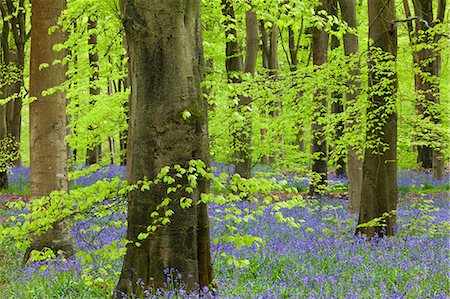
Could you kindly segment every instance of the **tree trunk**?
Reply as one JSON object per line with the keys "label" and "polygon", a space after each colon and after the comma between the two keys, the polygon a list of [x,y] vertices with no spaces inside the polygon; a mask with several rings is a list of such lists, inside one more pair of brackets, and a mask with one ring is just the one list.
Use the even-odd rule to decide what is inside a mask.
{"label": "tree trunk", "polygon": [[12,33],[15,49],[11,49],[9,46],[9,42],[2,42],[3,51],[7,51],[8,53],[5,58],[4,63],[13,63],[17,68],[20,73],[17,81],[7,85],[5,88],[5,94],[14,98],[6,104],[6,116],[7,134],[12,137],[16,145],[16,149],[18,152],[17,158],[13,162],[16,167],[21,165],[20,143],[21,137],[21,120],[22,98],[20,93],[24,83],[23,74],[25,63],[25,45],[27,38],[26,28],[25,1],[21,0],[15,2],[8,0],[0,4],[0,8],[4,17],[4,24],[2,34],[6,33],[5,36],[8,37],[10,32]]}
{"label": "tree trunk", "polygon": [[[42,92],[50,88],[60,85],[65,79],[65,66],[61,64],[53,65],[53,61],[64,57],[63,51],[57,52],[52,50],[53,45],[64,42],[65,34],[58,29],[52,35],[47,34],[50,27],[57,25],[60,14],[66,7],[66,2],[62,0],[34,0],[32,6],[32,16],[31,21],[32,27],[30,61],[30,96],[35,98],[30,106],[30,197],[34,199],[49,195],[53,190],[60,190],[67,191],[68,187],[67,172],[67,145],[65,141],[66,131],[66,116],[65,112],[66,100],[62,92],[58,91],[50,95],[43,96]],[[68,220],[53,223],[53,227],[43,234],[32,236],[31,245],[25,254],[24,261],[28,260],[31,250],[41,250],[46,246],[56,251],[63,250],[68,257],[72,254],[72,247],[70,230]],[[40,70],[40,65],[45,63],[50,65]]]}
{"label": "tree trunk", "polygon": [[[344,112],[343,98],[342,94],[338,92],[334,92],[332,95],[331,112],[334,114],[340,114]],[[346,169],[345,156],[339,155],[338,159],[336,163],[336,173],[338,177],[346,176]],[[337,145],[341,139],[342,141],[344,130],[344,124],[342,120],[336,123],[334,139],[336,140]],[[329,0],[329,13],[339,19],[338,6],[338,0]],[[338,49],[340,45],[340,42],[338,37],[332,34],[331,39],[330,50],[332,51]],[[338,25],[333,23],[333,30],[336,31],[338,30]]]}
{"label": "tree trunk", "polygon": [[115,142],[114,137],[108,137],[109,148],[110,156],[110,165],[114,165],[115,164],[114,160],[115,150]]}
{"label": "tree trunk", "polygon": [[[439,34],[432,34],[435,25],[435,21],[433,17],[433,1],[413,0],[415,14],[418,20],[416,20],[415,33],[417,40],[417,44],[427,44],[433,46],[422,48],[413,54],[415,58],[416,66],[420,71],[415,76],[415,84],[417,96],[417,113],[425,118],[430,118],[434,124],[439,124],[443,121],[438,116],[438,107],[440,103],[440,88],[439,84],[441,57],[440,51],[437,47],[437,43],[441,37]],[[433,169],[433,178],[443,180],[445,172],[442,144],[439,144],[436,148],[429,145],[422,145],[418,146],[418,159],[423,168]],[[446,1],[439,1],[437,11],[437,22],[443,22]],[[431,134],[434,135],[432,142],[441,143],[442,137],[435,134]],[[423,131],[420,135],[428,135],[429,133]],[[407,2],[404,6],[406,11],[408,7]]]}
{"label": "tree trunk", "polygon": [[[244,117],[244,122],[239,129],[236,130],[235,134],[237,142],[237,149],[235,153],[235,171],[242,177],[247,178],[251,178],[252,156],[251,148],[252,126],[252,122],[249,113],[251,109],[252,98],[241,96],[238,107],[239,111]],[[258,31],[258,26],[256,13],[253,11],[246,11],[246,55],[245,59],[244,72],[255,75],[259,40]]]}
{"label": "tree trunk", "polygon": [[[192,159],[201,159],[209,166],[209,154],[207,120],[207,103],[201,95],[200,83],[202,79],[203,56],[201,40],[200,9],[200,1],[167,0],[163,1],[148,0],[131,2],[124,0],[121,3],[127,39],[131,78],[130,122],[128,144],[127,179],[132,184],[145,177],[153,181],[163,167],[178,164],[186,168]],[[122,298],[122,294],[142,294],[144,289],[170,288],[165,283],[167,278],[164,269],[174,269],[180,273],[187,291],[209,285],[213,279],[210,252],[208,214],[207,205],[198,203],[201,193],[208,192],[209,184],[208,180],[202,180],[190,195],[183,188],[167,195],[167,185],[162,183],[152,187],[147,191],[133,191],[129,194],[127,239],[134,242],[128,244],[121,275],[115,293],[116,298]],[[168,224],[160,227],[146,239],[141,241],[139,247],[135,245],[139,234],[146,231],[146,227],[152,224],[153,219],[150,215],[161,202],[168,196],[172,199],[167,208],[175,211]],[[190,208],[181,209],[179,201],[182,197],[190,197],[193,201]],[[175,184],[187,185],[187,179],[183,176]],[[191,111],[191,116],[184,120],[182,116],[184,111]]]}
{"label": "tree trunk", "polygon": [[[317,90],[314,96],[314,109],[313,118],[311,126],[311,130],[313,137],[311,142],[312,166],[312,172],[316,175],[318,175],[318,180],[313,179],[310,184],[309,193],[311,195],[316,195],[320,190],[326,186],[327,174],[327,143],[323,124],[319,124],[319,119],[324,117],[327,109],[326,94],[326,90]],[[313,29],[313,42],[312,46],[313,56],[313,64],[318,67],[327,63],[328,41],[328,35],[325,31],[325,28],[319,29],[315,27]],[[328,0],[322,0],[320,5],[316,7],[316,12],[323,10],[328,10],[329,4]]]}
{"label": "tree trunk", "polygon": [[[349,209],[356,212],[359,212],[361,198],[362,170],[363,160],[359,157],[356,149],[350,146],[348,150],[348,195]],[[341,11],[342,20],[347,22],[348,26],[355,29],[357,28],[356,9],[356,0],[339,0],[339,3]],[[344,51],[346,56],[350,56],[358,52],[359,48],[358,39],[358,35],[354,34],[346,33],[343,38],[344,44]],[[353,105],[359,95],[359,89],[352,92],[346,93],[347,107]],[[357,64],[350,72],[353,78],[357,78],[361,75]],[[349,126],[351,126],[358,122],[360,117],[354,113],[349,120]],[[358,79],[354,79],[354,82],[349,82],[350,85],[358,85]]]}
{"label": "tree trunk", "polygon": [[[250,73],[254,76],[256,68],[256,62],[258,47],[258,31],[256,13],[253,11],[246,11],[246,24],[247,28],[246,35],[246,51],[245,66],[237,37],[237,32],[235,27],[230,25],[235,22],[235,13],[233,4],[228,0],[223,0],[223,13],[227,18],[224,24],[227,29],[225,33],[227,37],[235,37],[231,40],[227,40],[226,45],[226,68],[229,81],[233,83],[242,83],[241,77],[242,72]],[[245,178],[250,178],[251,174],[251,167],[252,161],[251,146],[252,124],[249,114],[249,106],[251,105],[252,99],[248,97],[240,96],[238,106],[232,107],[245,117],[243,123],[236,123],[232,124],[233,145],[234,150],[233,157],[236,173]]]}
{"label": "tree trunk", "polygon": [[[6,106],[4,105],[0,105],[0,151],[3,150],[3,142],[6,142],[6,135],[7,137],[6,130]],[[8,187],[8,178],[6,168],[6,163],[7,161],[3,159],[6,158],[7,153],[4,153],[0,152],[0,190]],[[1,100],[2,96],[0,93],[0,98]]]}
{"label": "tree trunk", "polygon": [[6,104],[6,113],[7,127],[8,135],[12,136],[13,139],[17,147],[16,149],[19,153],[17,159],[13,162],[15,167],[20,167],[22,163],[21,160],[20,148],[21,132],[21,118],[22,98],[20,94],[21,90],[23,86],[23,80],[18,80],[20,81],[10,84],[6,89],[6,95],[15,97],[11,101]]}
{"label": "tree trunk", "polygon": [[[303,32],[304,26],[304,22],[303,17],[301,21],[301,26],[298,32],[297,42],[296,40],[295,33],[292,26],[288,26],[288,34],[289,54],[288,58],[290,66],[290,71],[293,73],[297,72],[298,64],[298,52],[300,48],[300,43]],[[298,150],[301,152],[305,152],[304,131],[303,126],[303,122],[299,119],[296,126],[297,130],[296,138],[296,142],[298,145]],[[299,92],[297,95],[297,102],[301,102],[303,93]]]}
{"label": "tree trunk", "polygon": [[[100,88],[97,86],[99,77],[98,68],[98,63],[99,59],[97,47],[97,34],[91,32],[89,38],[88,45],[89,43],[89,61],[90,67],[93,71],[93,72],[89,79],[90,86],[89,89],[89,93],[91,97],[90,103],[91,107],[95,105],[95,101],[94,97],[100,94]],[[92,165],[98,163],[100,158],[100,145],[96,144],[91,144],[91,147],[87,149],[86,165]],[[88,30],[92,31],[96,29],[97,25],[97,21],[90,19],[88,23]],[[88,128],[92,132],[92,128]]]}
{"label": "tree trunk", "polygon": [[[373,42],[369,50],[369,87],[373,89],[374,94],[370,99],[370,105],[367,112],[368,116],[366,139],[367,148],[364,155],[363,170],[362,193],[358,225],[356,233],[366,234],[370,238],[375,236],[394,235],[394,229],[396,220],[395,213],[398,198],[397,181],[397,125],[396,102],[397,78],[394,67],[397,51],[397,33],[394,21],[396,19],[395,6],[395,0],[368,0],[369,16],[369,39]],[[360,226],[376,219],[374,224],[367,226]],[[386,79],[390,80],[388,85],[382,81]]]}
{"label": "tree trunk", "polygon": [[[276,24],[272,24],[272,26],[269,31],[265,25],[266,21],[262,20],[261,19],[260,24],[261,37],[262,45],[263,67],[267,69],[269,74],[268,80],[273,81],[278,80],[279,69],[278,44],[279,29]],[[273,101],[268,105],[270,106],[269,117],[276,118],[280,113],[282,103],[278,101]],[[271,164],[275,162],[275,154],[268,155],[270,156],[264,155],[262,158],[262,164]],[[261,139],[264,143],[267,137],[267,129],[262,127],[261,132]],[[281,143],[285,136],[279,135],[278,138]],[[274,146],[269,144],[268,146]]]}

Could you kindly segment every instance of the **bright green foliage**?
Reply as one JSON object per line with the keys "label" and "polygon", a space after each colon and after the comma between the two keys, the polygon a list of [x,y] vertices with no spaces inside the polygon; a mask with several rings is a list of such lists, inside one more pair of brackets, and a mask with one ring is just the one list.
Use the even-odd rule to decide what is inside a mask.
{"label": "bright green foliage", "polygon": [[[119,140],[119,134],[127,129],[127,109],[126,104],[128,100],[129,92],[126,82],[127,75],[126,66],[127,60],[123,42],[124,36],[118,1],[114,0],[101,1],[85,0],[70,0],[62,19],[63,27],[68,33],[68,41],[61,47],[67,49],[67,55],[65,61],[68,66],[67,79],[63,86],[68,99],[68,113],[70,117],[69,127],[71,132],[68,141],[70,148],[77,151],[76,164],[83,163],[87,149],[106,142],[110,136]],[[97,65],[89,65],[88,53],[98,53],[99,59]],[[87,42],[92,34],[97,35],[97,44],[94,48]],[[96,21],[98,25],[94,28],[88,28],[88,20]],[[90,95],[90,88],[99,89],[100,95]],[[92,80],[96,68],[98,72],[98,78]],[[117,153],[114,158],[118,159],[121,153]]]}
{"label": "bright green foliage", "polygon": [[12,161],[14,161],[18,158],[17,143],[14,138],[10,136],[6,136],[6,137],[0,140],[0,172],[2,172],[6,171],[6,168],[12,164]]}
{"label": "bright green foliage", "polygon": [[[380,94],[384,86],[389,86],[388,75],[396,70],[399,74],[399,90],[397,98],[389,100],[388,110],[384,111],[384,115],[388,115],[391,111],[397,110],[399,119],[399,135],[398,139],[399,163],[400,167],[413,167],[416,163],[415,146],[427,144],[436,147],[441,143],[449,145],[445,133],[449,125],[448,116],[449,90],[447,82],[450,74],[448,70],[449,54],[448,38],[440,38],[439,49],[442,53],[441,104],[429,106],[443,119],[442,124],[435,124],[429,119],[422,119],[416,117],[411,56],[411,50],[404,26],[399,22],[399,54],[397,63],[375,64],[385,79],[369,90],[368,86],[367,27],[362,25],[359,30],[360,52],[350,57],[345,57],[342,46],[331,52],[327,64],[316,70],[311,66],[310,50],[311,34],[305,30],[313,26],[324,26],[327,32],[340,38],[346,32],[355,32],[344,23],[321,12],[314,16],[313,1],[285,1],[281,4],[277,1],[256,1],[235,1],[236,21],[230,24],[236,28],[240,45],[245,45],[245,29],[244,14],[251,3],[260,20],[267,20],[264,25],[270,27],[275,24],[280,28],[279,49],[280,69],[276,80],[270,80],[261,64],[261,57],[259,57],[256,77],[241,75],[242,82],[234,84],[226,80],[224,48],[227,37],[223,33],[223,19],[220,5],[216,2],[203,1],[203,12],[206,70],[207,75],[204,85],[207,92],[206,96],[211,105],[209,125],[212,157],[218,162],[231,163],[235,145],[231,130],[232,126],[246,126],[243,112],[235,109],[240,96],[249,97],[253,100],[249,112],[253,127],[252,142],[253,161],[257,161],[264,156],[275,156],[276,166],[282,167],[297,168],[304,171],[309,164],[311,157],[308,151],[302,153],[298,148],[298,131],[304,131],[301,137],[306,143],[304,148],[308,149],[310,134],[309,125],[313,116],[314,106],[312,98],[316,90],[327,89],[328,112],[319,119],[319,123],[325,124],[325,135],[330,148],[329,164],[333,165],[339,158],[345,155],[349,146],[361,152],[363,148],[375,149],[380,152],[386,149],[378,140],[364,140],[365,132],[380,128],[382,121],[370,117],[378,114],[373,111],[366,118],[366,112],[370,107],[368,99],[371,94]],[[300,46],[298,54],[299,64],[295,73],[289,69],[287,26],[291,26],[297,35]],[[356,90],[360,92],[359,98],[351,105],[344,100],[345,112],[337,114],[331,113],[331,104],[337,100],[334,95],[343,95]],[[336,125],[341,121],[345,123],[344,134],[341,138],[335,138]],[[449,28],[448,22],[435,27],[436,33],[441,33]],[[360,19],[364,18],[365,4],[359,3],[357,8]],[[261,141],[260,128],[268,129],[266,139]],[[375,61],[387,60],[379,54],[370,57]],[[356,79],[352,69],[359,69],[361,74]],[[277,117],[268,116],[274,109],[278,111]],[[274,102],[282,102],[281,107],[270,105]],[[442,146],[448,152],[448,146]]]}

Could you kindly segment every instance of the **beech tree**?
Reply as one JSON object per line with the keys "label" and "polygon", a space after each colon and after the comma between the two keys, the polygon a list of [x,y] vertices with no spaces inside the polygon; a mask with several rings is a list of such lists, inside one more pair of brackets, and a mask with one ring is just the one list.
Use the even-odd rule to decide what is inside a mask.
{"label": "beech tree", "polygon": [[365,233],[368,237],[388,235],[392,237],[396,220],[395,213],[398,197],[397,180],[397,122],[396,103],[397,77],[395,69],[395,63],[397,52],[397,39],[395,1],[391,0],[368,0],[368,18],[370,46],[369,51],[369,89],[370,100],[367,116],[366,151],[364,155],[361,200],[357,232]]}
{"label": "beech tree", "polygon": [[[32,24],[30,59],[30,96],[35,99],[29,106],[30,114],[30,197],[34,199],[48,196],[52,191],[57,190],[68,191],[67,168],[67,145],[65,141],[66,133],[66,115],[65,111],[66,99],[63,92],[59,90],[50,90],[64,82],[66,66],[53,61],[61,61],[64,56],[64,51],[54,52],[53,45],[64,43],[66,36],[60,29],[56,29],[53,33],[49,34],[49,29],[57,26],[60,15],[66,6],[65,0],[35,0],[32,4],[32,11],[31,26]],[[71,235],[67,219],[53,224],[52,228],[40,235],[32,235],[31,245],[25,253],[24,261],[28,260],[32,250],[42,250],[47,247],[56,252],[62,249],[68,257],[72,252]]]}
{"label": "beech tree", "polygon": [[446,0],[440,0],[438,3],[435,16],[434,17],[433,1],[423,0],[412,0],[415,14],[415,18],[411,17],[411,12],[408,0],[403,0],[403,4],[408,23],[408,32],[411,44],[413,48],[413,59],[415,70],[414,78],[417,100],[416,107],[418,115],[426,124],[419,124],[419,133],[417,137],[418,144],[417,148],[418,152],[418,161],[424,169],[433,169],[433,178],[444,180],[445,169],[442,144],[443,135],[430,132],[428,122],[435,125],[442,122],[439,109],[440,101],[440,88],[441,56],[438,44],[442,36],[437,29],[436,25],[443,23],[445,15],[446,4]]}
{"label": "beech tree", "polygon": [[[89,93],[92,98],[90,100],[90,105],[94,105],[95,101],[94,97],[100,94],[100,90],[99,86],[95,86],[98,84],[99,71],[98,70],[99,66],[98,65],[99,58],[97,46],[97,33],[91,33],[89,37],[88,45],[90,46],[89,51],[89,64],[92,70],[92,74],[89,79]],[[90,145],[90,148],[87,149],[86,165],[91,165],[99,162],[100,152],[100,145]],[[88,30],[95,30],[97,26],[97,21],[89,19],[88,24]]]}
{"label": "beech tree", "polygon": [[[130,122],[128,139],[127,178],[131,184],[145,177],[153,181],[163,167],[177,164],[186,168],[190,160],[201,160],[209,165],[209,152],[207,122],[207,104],[201,94],[200,83],[202,79],[203,56],[200,17],[200,1],[167,0],[163,1],[135,1],[121,0],[121,8],[123,12],[130,67],[131,91],[129,110]],[[192,290],[199,286],[208,286],[213,278],[211,263],[207,205],[199,202],[201,193],[208,193],[209,181],[200,179],[192,194],[180,189],[168,195],[167,190],[162,184],[153,186],[147,191],[133,191],[129,193],[127,239],[133,242],[128,244],[121,275],[115,292],[117,297],[122,298],[122,294],[138,294],[144,291],[137,281],[142,281],[144,289],[164,288],[167,279],[164,269],[174,269],[181,274],[188,290]],[[169,196],[171,200],[167,208],[174,212],[169,223],[159,228],[144,240],[139,240],[140,246],[135,245],[139,235],[152,223],[151,214],[162,201]],[[184,197],[189,197],[193,200],[189,208],[180,208],[180,199]],[[185,185],[188,179],[184,178],[178,184]]]}
{"label": "beech tree", "polygon": [[[349,208],[354,211],[359,212],[361,197],[362,171],[362,160],[359,156],[357,149],[361,149],[361,144],[356,148],[350,146],[348,150],[348,169],[347,174],[349,183],[348,190]],[[357,29],[356,8],[356,0],[339,0],[339,8],[340,6],[342,20],[346,22],[350,28]],[[358,52],[359,48],[358,37],[357,33],[346,32],[343,38],[344,50],[346,56],[351,56]],[[346,109],[355,104],[355,102],[359,94],[359,90],[355,88],[355,90],[346,94],[347,105]],[[352,79],[357,82],[348,82],[351,84],[358,86],[357,78],[360,76],[359,65],[355,65],[353,69],[351,69]],[[358,116],[356,113],[352,113],[348,122],[351,126],[358,121]]]}
{"label": "beech tree", "polygon": [[[0,140],[1,144],[0,149],[0,154],[2,154],[3,148],[3,144],[6,140],[6,110],[4,105],[0,105]],[[4,188],[8,186],[8,178],[6,170],[6,161],[3,161],[3,155],[0,155],[0,188]]]}
{"label": "beech tree", "polygon": [[[15,66],[15,70],[18,74],[16,79],[7,83],[3,88],[2,98],[9,98],[9,101],[6,103],[5,110],[7,133],[13,140],[16,150],[20,149],[21,131],[22,91],[24,83],[25,49],[25,45],[29,35],[26,30],[26,15],[25,0],[14,1],[10,0],[0,1],[0,11],[2,16],[3,24],[1,34],[1,41],[2,63],[6,65],[11,64]],[[21,157],[20,152],[13,161],[16,167],[21,165]]]}
{"label": "beech tree", "polygon": [[[311,125],[312,139],[311,143],[312,167],[311,169],[313,173],[319,175],[318,180],[313,180],[310,185],[309,193],[312,195],[316,193],[320,187],[326,186],[327,174],[327,144],[324,130],[324,126],[319,120],[324,117],[327,108],[326,91],[324,90],[316,90],[314,97],[314,106],[313,119]],[[313,31],[312,51],[313,59],[313,64],[318,67],[319,67],[327,63],[328,55],[328,34],[323,27],[319,29],[314,26]],[[328,0],[322,0],[320,4],[316,8],[316,12],[323,10],[328,11],[329,5]]]}
{"label": "beech tree", "polygon": [[[225,62],[228,80],[233,83],[238,83],[242,82],[242,73],[248,73],[255,75],[258,46],[258,30],[257,17],[254,10],[248,10],[246,13],[246,41],[245,62],[238,40],[234,7],[233,3],[228,0],[222,0],[222,10],[225,17],[224,25],[226,29],[225,32],[227,38],[226,47],[226,60]],[[251,174],[252,159],[251,146],[252,124],[249,114],[250,106],[252,101],[251,98],[240,95],[238,102],[235,108],[239,114],[243,115],[244,122],[234,122],[232,130],[233,140],[233,157],[236,173],[245,178],[250,178]]]}

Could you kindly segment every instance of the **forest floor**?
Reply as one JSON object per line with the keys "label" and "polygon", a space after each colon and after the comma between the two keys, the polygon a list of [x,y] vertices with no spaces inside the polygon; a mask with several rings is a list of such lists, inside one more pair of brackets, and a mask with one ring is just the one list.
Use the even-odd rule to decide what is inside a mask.
{"label": "forest floor", "polygon": [[[274,211],[274,202],[268,206],[243,201],[225,204],[210,203],[212,247],[215,274],[218,288],[215,294],[186,294],[174,273],[167,272],[170,282],[167,291],[155,297],[160,298],[247,298],[450,298],[450,250],[449,179],[439,182],[431,180],[430,174],[403,170],[399,173],[399,187],[400,199],[398,204],[396,237],[371,242],[354,235],[356,215],[348,211],[346,197],[346,179],[331,176],[332,193],[318,200],[312,199],[300,200],[294,205],[281,205]],[[91,216],[74,222],[72,232],[77,255],[74,259],[21,264],[22,247],[11,239],[0,238],[0,298],[109,298],[121,271],[120,243],[124,236],[126,215],[123,209],[105,217]],[[29,175],[26,169],[18,169],[10,173],[11,190],[15,195],[0,193],[0,216],[5,220],[10,213],[5,202],[27,199],[27,186]],[[101,179],[124,175],[124,168],[112,167],[77,181],[77,188],[89,185]],[[293,195],[303,195],[306,184],[303,179],[288,175],[281,178],[288,181],[288,186],[295,186],[300,192],[295,194],[278,191],[272,194],[279,196],[279,202],[289,202]]]}

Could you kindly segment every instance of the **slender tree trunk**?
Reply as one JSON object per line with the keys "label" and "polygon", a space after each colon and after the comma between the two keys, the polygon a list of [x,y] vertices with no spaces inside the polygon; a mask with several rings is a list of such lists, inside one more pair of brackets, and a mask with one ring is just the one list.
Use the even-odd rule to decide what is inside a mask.
{"label": "slender tree trunk", "polygon": [[[34,0],[32,4],[32,14],[31,23],[33,28],[31,37],[30,96],[36,98],[30,105],[30,195],[32,199],[38,198],[49,195],[54,190],[68,191],[67,169],[67,145],[65,141],[66,131],[66,116],[65,112],[66,100],[62,92],[58,91],[50,95],[43,96],[42,92],[50,88],[60,85],[65,80],[65,66],[61,64],[53,65],[53,61],[64,57],[64,52],[56,52],[52,50],[53,45],[64,42],[65,34],[58,29],[52,35],[47,34],[50,27],[56,26],[61,13],[66,7],[66,2],[62,0]],[[72,247],[70,230],[68,220],[55,222],[50,230],[39,236],[33,234],[31,244],[25,254],[24,261],[28,260],[31,250],[42,250],[45,246],[56,251],[63,250],[67,256],[72,255]],[[40,70],[40,65],[45,63],[49,66]]]}
{"label": "slender tree trunk", "polygon": [[[251,147],[252,127],[252,123],[250,114],[252,99],[248,97],[241,96],[238,108],[244,117],[244,123],[241,128],[236,131],[236,138],[238,142],[238,149],[235,153],[235,168],[236,172],[245,178],[251,178],[252,156]],[[259,40],[258,31],[258,26],[256,13],[253,11],[246,11],[246,52],[244,69],[244,73],[249,73],[255,75]]]}
{"label": "slender tree trunk", "polygon": [[20,93],[23,86],[23,79],[8,86],[6,91],[6,95],[15,97],[6,105],[6,117],[7,121],[8,135],[12,136],[17,147],[19,154],[17,158],[14,162],[14,166],[19,167],[22,165],[21,158],[20,150],[21,130],[21,117],[22,99]]}
{"label": "slender tree trunk", "polygon": [[[6,142],[6,135],[7,137],[6,130],[6,106],[4,105],[0,105],[0,151],[3,150],[3,142]],[[6,161],[3,160],[2,157],[4,154],[6,157],[6,153],[4,153],[0,152],[0,190],[8,187],[8,178],[6,168]],[[0,99],[2,98],[0,93]]]}
{"label": "slender tree trunk", "polygon": [[[368,0],[369,16],[369,38],[372,44],[369,50],[369,87],[375,90],[370,100],[371,104],[368,110],[368,125],[365,143],[369,145],[364,154],[363,170],[362,193],[358,225],[356,232],[365,234],[370,238],[375,236],[394,235],[394,230],[396,219],[395,214],[398,197],[397,182],[397,125],[396,102],[397,78],[394,65],[397,53],[397,33],[394,21],[396,19],[395,0]],[[366,226],[361,226],[375,219],[377,223]],[[388,85],[381,81],[386,79],[390,80]]]}
{"label": "slender tree trunk", "polygon": [[[304,23],[303,17],[301,21],[301,26],[298,32],[297,42],[296,40],[295,33],[291,25],[288,28],[288,33],[289,55],[288,57],[290,65],[290,71],[293,73],[297,72],[298,66],[298,53],[300,46],[301,37],[303,33]],[[305,152],[304,131],[303,126],[303,122],[300,120],[298,120],[297,125],[297,130],[296,141],[298,145],[298,150],[301,152]],[[299,92],[297,96],[297,101],[300,102],[303,94]]]}
{"label": "slender tree trunk", "polygon": [[24,83],[23,72],[25,64],[25,45],[27,38],[26,28],[25,1],[23,0],[16,2],[10,0],[6,0],[0,6],[5,21],[7,15],[9,20],[4,23],[3,30],[8,27],[6,35],[7,37],[11,32],[12,34],[15,47],[14,50],[9,48],[9,44],[4,50],[10,52],[9,57],[3,62],[8,63],[13,63],[17,68],[20,73],[16,82],[10,84],[5,87],[5,94],[14,98],[6,104],[6,114],[7,134],[12,137],[16,145],[16,149],[18,152],[17,158],[13,162],[16,167],[21,165],[20,143],[21,139],[21,118],[22,100],[21,91]]}
{"label": "slender tree trunk", "polygon": [[109,145],[110,159],[110,164],[113,165],[115,164],[114,160],[115,148],[115,142],[114,137],[109,137],[108,140]]}
{"label": "slender tree trunk", "polygon": [[[442,142],[437,147],[433,149],[433,179],[441,180],[441,181],[445,179],[445,169],[444,150]],[[439,48],[434,48],[435,53],[436,61],[434,61],[434,69],[433,67],[434,74],[437,78],[441,78],[442,58],[441,53]],[[436,18],[439,23],[444,23],[445,13],[447,9],[447,0],[438,0],[437,16]],[[435,98],[435,103],[440,106],[440,90],[438,84],[437,89],[438,92]],[[439,33],[434,37],[434,41],[437,46],[439,41],[442,37]],[[442,120],[439,116],[435,116],[433,119],[436,124],[441,124]],[[439,138],[440,142],[444,138]]]}
{"label": "slender tree trunk", "polygon": [[[99,76],[98,69],[98,63],[99,59],[97,47],[97,34],[91,32],[88,43],[89,45],[89,62],[91,69],[94,71],[89,79],[90,86],[89,89],[89,93],[91,97],[90,104],[91,106],[95,105],[95,101],[94,97],[100,94],[100,89],[97,85]],[[96,144],[92,144],[90,148],[87,149],[86,165],[90,165],[95,164],[99,162],[100,152],[100,145]],[[90,19],[88,23],[88,30],[95,30],[97,26],[97,21]],[[93,128],[89,128],[91,132]]]}
{"label": "slender tree trunk", "polygon": [[[278,42],[279,30],[278,26],[273,23],[272,27],[269,29],[265,27],[266,21],[262,20],[260,22],[261,39],[262,45],[261,44],[263,60],[263,67],[268,70],[268,80],[273,81],[278,80],[279,68]],[[273,101],[268,105],[270,106],[269,117],[276,118],[280,113],[282,103],[278,101]],[[275,154],[265,155],[261,158],[263,164],[270,164],[275,162]],[[266,142],[267,136],[267,128],[261,128],[261,139],[263,143]],[[281,134],[277,138],[282,142],[284,138]],[[267,146],[271,146],[269,143]]]}
{"label": "slender tree trunk", "polygon": [[[433,1],[417,0],[413,0],[415,14],[418,20],[416,20],[415,33],[417,40],[417,45],[424,44],[432,45],[432,47],[420,48],[417,52],[416,67],[420,70],[416,77],[416,90],[418,97],[417,108],[418,114],[426,118],[430,118],[434,124],[440,124],[442,121],[438,115],[438,109],[440,102],[440,88],[439,83],[440,73],[441,55],[439,50],[436,45],[441,37],[439,34],[431,33],[435,25],[435,20],[433,16]],[[433,178],[441,180],[444,180],[445,169],[442,146],[441,144],[436,147],[425,145],[418,146],[418,159],[424,168],[431,168],[433,171]],[[438,1],[437,22],[443,22],[444,13],[446,5],[446,1]],[[432,142],[440,143],[443,137],[433,133],[434,137]],[[408,6],[406,2],[405,11],[407,12]],[[429,134],[424,131],[421,136]]]}
{"label": "slender tree trunk", "polygon": [[[362,177],[362,172],[363,160],[359,157],[357,149],[352,146],[350,146],[348,150],[348,193],[349,209],[359,213],[361,197]],[[339,3],[341,11],[342,20],[347,22],[348,26],[355,29],[357,28],[356,9],[356,0],[339,0]],[[359,51],[358,35],[354,34],[346,33],[343,38],[344,44],[344,51],[346,56],[351,56]],[[347,108],[353,105],[359,95],[359,90],[357,89],[354,91],[346,94]],[[359,66],[357,65],[349,72],[352,74],[353,82],[349,82],[349,85],[359,86],[358,79],[360,76]],[[359,121],[360,117],[356,114],[352,114],[349,120],[349,126],[353,125]]]}
{"label": "slender tree trunk", "polygon": [[[319,176],[318,181],[314,180],[311,182],[309,191],[310,195],[315,195],[326,185],[327,175],[327,143],[325,138],[324,125],[319,123],[319,119],[324,117],[327,109],[326,94],[326,90],[317,90],[314,96],[314,107],[313,118],[311,126],[311,130],[313,137],[311,142],[312,166],[312,172]],[[325,31],[325,28],[319,29],[315,27],[313,29],[313,42],[312,46],[313,56],[313,64],[318,67],[327,63],[328,41],[328,35]],[[316,7],[316,11],[324,10],[328,10],[329,4],[328,0],[322,0],[320,5]]]}
{"label": "slender tree trunk", "polygon": [[[3,146],[6,142],[7,133],[6,110],[6,105],[0,105],[0,140],[1,144],[0,150],[5,152],[1,153],[3,157],[0,161],[0,189],[7,188],[8,186],[8,178],[6,169],[7,159],[7,153]],[[0,57],[1,59],[0,63],[7,65],[9,58],[9,24],[5,16],[4,10],[2,7],[2,14],[3,24],[1,34],[1,46],[2,52]],[[6,88],[6,82],[2,82],[0,93],[0,99],[7,99]],[[0,7],[2,5],[0,2]]]}
{"label": "slender tree trunk", "polygon": [[[344,111],[343,99],[343,95],[338,92],[334,92],[332,95],[331,112],[334,114],[342,114]],[[336,165],[336,174],[341,177],[346,175],[346,167],[345,156],[341,155],[338,158]],[[336,122],[336,125],[334,138],[337,144],[342,140],[344,131],[344,125],[343,121]],[[329,0],[329,13],[339,19],[338,6],[338,0]],[[338,49],[340,46],[340,42],[338,37],[332,34],[330,47],[331,51]],[[333,30],[336,31],[338,30],[338,24],[333,24]]]}
{"label": "slender tree trunk", "polygon": [[[145,176],[153,181],[163,167],[178,164],[186,168],[190,160],[201,159],[209,166],[209,154],[207,120],[207,105],[201,94],[200,83],[202,79],[203,56],[201,40],[200,9],[200,1],[165,0],[130,1],[121,1],[128,47],[132,89],[130,105],[130,122],[128,144],[127,178],[130,183],[135,183]],[[141,295],[143,290],[138,281],[142,281],[144,289],[167,288],[164,269],[174,269],[180,273],[187,291],[209,285],[213,279],[210,252],[208,214],[206,204],[198,204],[201,193],[208,192],[209,180],[202,180],[190,195],[183,188],[167,195],[167,185],[162,183],[152,187],[147,191],[133,191],[129,194],[127,239],[134,242],[127,245],[121,276],[116,289],[115,296],[122,299],[122,293]],[[146,230],[153,220],[150,214],[168,195],[172,200],[164,210],[171,209],[174,213],[169,223],[159,228],[146,239],[139,241],[141,245],[136,247],[137,236]],[[191,207],[182,209],[179,202],[182,197],[190,197],[193,201]],[[186,185],[188,179],[184,176],[174,184]],[[183,111],[191,111],[191,116],[187,119],[182,119]]]}
{"label": "slender tree trunk", "polygon": [[[242,80],[240,76],[242,72],[249,73],[255,75],[258,46],[258,27],[256,13],[250,10],[246,12],[246,54],[244,63],[237,38],[237,31],[231,24],[235,22],[235,14],[233,4],[227,0],[223,0],[223,13],[227,18],[224,24],[227,29],[225,33],[227,37],[232,36],[235,38],[226,42],[226,67],[229,81],[235,83],[241,83]],[[236,173],[245,178],[251,178],[252,157],[251,148],[252,123],[249,113],[252,100],[250,97],[239,96],[239,104],[235,107],[244,119],[243,123],[234,123],[233,128],[234,152],[233,156]]]}

